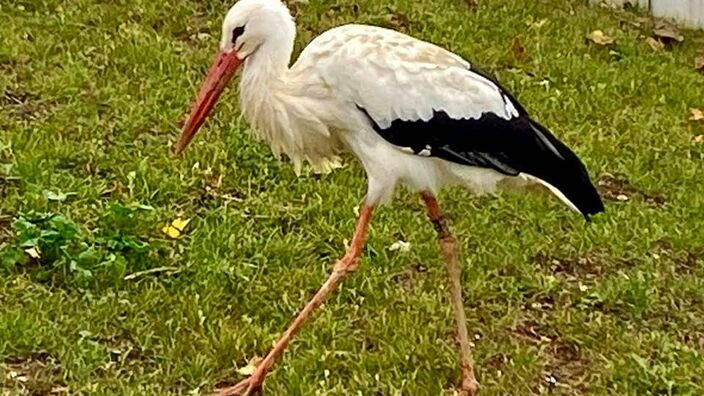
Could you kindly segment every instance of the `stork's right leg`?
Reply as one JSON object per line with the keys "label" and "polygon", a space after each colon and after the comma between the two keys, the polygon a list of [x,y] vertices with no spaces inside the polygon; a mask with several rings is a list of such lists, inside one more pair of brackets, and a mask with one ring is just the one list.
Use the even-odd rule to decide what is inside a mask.
{"label": "stork's right leg", "polygon": [[431,193],[421,193],[422,198],[426,205],[428,217],[434,225],[438,235],[441,249],[446,259],[451,299],[451,303],[455,318],[460,349],[459,353],[461,373],[461,381],[458,388],[467,396],[474,396],[478,389],[478,383],[475,378],[466,323],[460,280],[460,268],[458,262],[458,252],[456,240],[452,235],[441,212],[437,201]]}
{"label": "stork's right leg", "polygon": [[260,392],[265,377],[293,338],[300,330],[315,309],[319,307],[328,296],[337,288],[344,278],[356,270],[358,265],[372,213],[373,207],[366,203],[361,210],[352,242],[345,256],[336,263],[331,274],[328,279],[298,315],[288,329],[284,332],[268,355],[259,363],[252,376],[231,387],[218,389],[214,395],[221,396],[251,396]]}

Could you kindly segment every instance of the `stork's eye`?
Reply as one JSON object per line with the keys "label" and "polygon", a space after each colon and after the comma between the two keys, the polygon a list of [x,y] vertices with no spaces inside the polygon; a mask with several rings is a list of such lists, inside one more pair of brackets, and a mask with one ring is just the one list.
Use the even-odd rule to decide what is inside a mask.
{"label": "stork's eye", "polygon": [[237,39],[244,33],[244,26],[241,26],[234,29],[233,28],[232,40],[232,44],[235,44]]}

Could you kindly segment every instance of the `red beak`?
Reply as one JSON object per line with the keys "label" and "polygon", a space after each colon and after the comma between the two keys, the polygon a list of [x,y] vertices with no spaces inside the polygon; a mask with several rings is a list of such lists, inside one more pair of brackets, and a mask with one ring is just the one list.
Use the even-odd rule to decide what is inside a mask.
{"label": "red beak", "polygon": [[228,53],[220,52],[215,59],[197,96],[189,117],[184,126],[179,140],[173,148],[173,152],[177,155],[182,152],[196,134],[215,105],[221,94],[242,62],[237,56],[235,50]]}

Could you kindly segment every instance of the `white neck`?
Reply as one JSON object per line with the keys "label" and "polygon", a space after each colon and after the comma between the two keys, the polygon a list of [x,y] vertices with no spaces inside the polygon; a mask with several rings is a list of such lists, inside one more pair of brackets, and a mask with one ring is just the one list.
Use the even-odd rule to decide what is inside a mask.
{"label": "white neck", "polygon": [[318,106],[314,103],[315,99],[305,96],[305,87],[312,83],[300,75],[291,73],[288,65],[293,51],[295,35],[295,26],[291,33],[286,29],[277,30],[271,37],[246,59],[240,83],[240,108],[257,136],[269,143],[274,154],[278,156],[284,154],[291,158],[297,173],[300,172],[303,160],[307,160],[313,164],[325,167],[329,159],[333,158],[338,151],[327,127],[314,112]]}

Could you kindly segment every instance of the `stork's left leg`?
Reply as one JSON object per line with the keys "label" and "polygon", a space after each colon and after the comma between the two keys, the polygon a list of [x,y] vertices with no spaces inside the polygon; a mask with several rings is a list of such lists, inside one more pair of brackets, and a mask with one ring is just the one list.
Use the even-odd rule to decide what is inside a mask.
{"label": "stork's left leg", "polygon": [[460,280],[460,268],[458,262],[458,255],[457,242],[452,235],[440,210],[436,199],[432,194],[425,192],[420,194],[427,207],[427,213],[437,232],[441,248],[446,259],[449,278],[449,285],[451,297],[451,303],[455,318],[460,349],[459,353],[461,373],[461,381],[458,389],[468,396],[474,396],[478,389],[478,383],[475,378],[466,323]]}
{"label": "stork's left leg", "polygon": [[365,204],[361,209],[354,236],[345,256],[336,263],[331,274],[325,283],[296,317],[290,326],[281,336],[273,348],[263,360],[259,363],[252,376],[231,387],[216,390],[216,396],[251,396],[260,392],[264,379],[275,363],[281,356],[292,339],[300,330],[312,314],[349,274],[355,271],[358,266],[373,209],[372,204]]}

